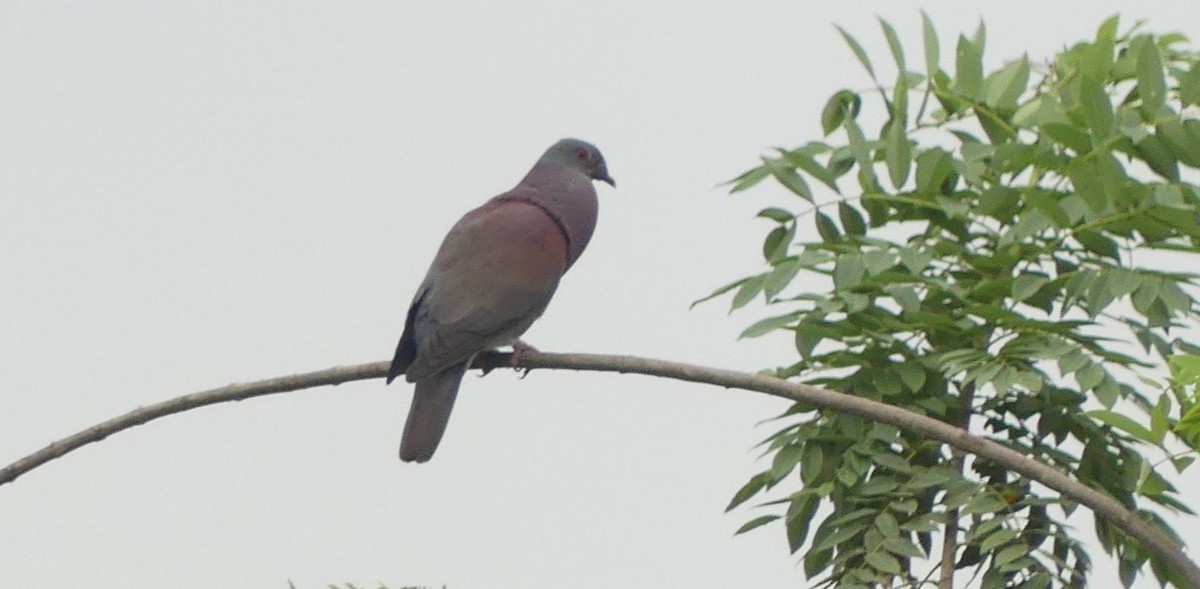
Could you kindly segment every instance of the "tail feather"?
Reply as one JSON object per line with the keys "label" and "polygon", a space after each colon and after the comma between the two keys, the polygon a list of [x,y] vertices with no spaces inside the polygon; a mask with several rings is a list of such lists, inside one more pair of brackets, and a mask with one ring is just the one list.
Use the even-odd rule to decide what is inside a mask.
{"label": "tail feather", "polygon": [[461,381],[468,365],[464,364],[424,378],[416,382],[415,390],[402,437],[399,453],[401,461],[423,463],[430,459],[438,446],[447,426]]}

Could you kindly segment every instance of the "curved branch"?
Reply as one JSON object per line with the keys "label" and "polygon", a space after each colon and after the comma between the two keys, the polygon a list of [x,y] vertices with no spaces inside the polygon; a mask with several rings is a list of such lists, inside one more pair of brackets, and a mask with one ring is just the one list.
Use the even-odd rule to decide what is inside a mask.
{"label": "curved branch", "polygon": [[[1200,588],[1200,569],[1172,540],[1114,499],[1073,479],[1056,469],[1011,449],[940,421],[879,402],[769,376],[630,356],[537,353],[528,352],[521,355],[521,368],[544,368],[641,374],[759,392],[885,423],[946,443],[955,448],[989,460],[1051,488],[1087,507],[1123,531],[1142,542],[1144,546],[1178,572],[1193,587]],[[0,469],[0,486],[45,463],[113,434],[158,418],[207,405],[308,388],[383,377],[388,371],[389,362],[375,362],[228,386],[187,395],[136,409],[67,437]],[[478,357],[474,366],[486,370],[510,364],[511,353],[486,353]]]}

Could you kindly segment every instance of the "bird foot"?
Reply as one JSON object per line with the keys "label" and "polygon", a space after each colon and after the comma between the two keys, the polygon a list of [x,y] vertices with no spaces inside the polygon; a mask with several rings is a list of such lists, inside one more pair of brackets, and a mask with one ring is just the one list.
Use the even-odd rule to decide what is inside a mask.
{"label": "bird foot", "polygon": [[525,377],[531,369],[529,368],[520,368],[521,356],[526,352],[539,352],[536,348],[518,339],[512,345],[513,351],[510,364],[513,368],[518,370],[521,374],[521,378]]}

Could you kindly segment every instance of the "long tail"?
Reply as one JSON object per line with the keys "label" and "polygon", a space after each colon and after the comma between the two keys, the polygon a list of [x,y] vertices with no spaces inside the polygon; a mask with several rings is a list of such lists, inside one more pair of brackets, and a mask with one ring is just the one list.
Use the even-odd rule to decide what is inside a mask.
{"label": "long tail", "polygon": [[405,462],[426,462],[431,458],[438,446],[447,426],[461,381],[467,368],[467,363],[458,367],[449,369],[417,381],[412,402],[405,426],[399,452],[400,459]]}

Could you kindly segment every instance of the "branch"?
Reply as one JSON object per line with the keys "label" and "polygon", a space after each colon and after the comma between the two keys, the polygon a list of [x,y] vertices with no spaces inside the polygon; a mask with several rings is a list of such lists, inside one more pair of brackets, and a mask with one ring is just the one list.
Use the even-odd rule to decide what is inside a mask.
{"label": "branch", "polygon": [[[944,532],[941,562],[940,567],[941,571],[938,585],[938,589],[953,589],[956,559],[958,547],[958,533],[960,518],[960,510],[956,507],[948,510]],[[962,408],[957,427],[965,431],[969,431],[974,409],[974,399],[976,391],[975,381],[965,384],[961,392],[961,404]],[[964,454],[960,451],[954,451],[950,463],[957,473],[961,475],[964,469]]]}
{"label": "branch", "polygon": [[[768,376],[630,356],[537,353],[528,352],[521,355],[521,368],[544,368],[641,374],[759,392],[885,423],[943,442],[957,449],[991,461],[1051,488],[1085,506],[1140,542],[1156,556],[1180,573],[1191,587],[1200,589],[1200,566],[1188,559],[1180,546],[1116,500],[1073,479],[1054,468],[1001,445],[940,421],[879,402]],[[113,434],[158,418],[207,405],[385,376],[390,365],[386,362],[377,362],[228,386],[187,395],[137,409],[69,436],[0,469],[0,486],[11,482],[26,472],[88,444],[99,441]],[[474,366],[486,370],[509,365],[511,353],[488,353],[478,356]]]}

